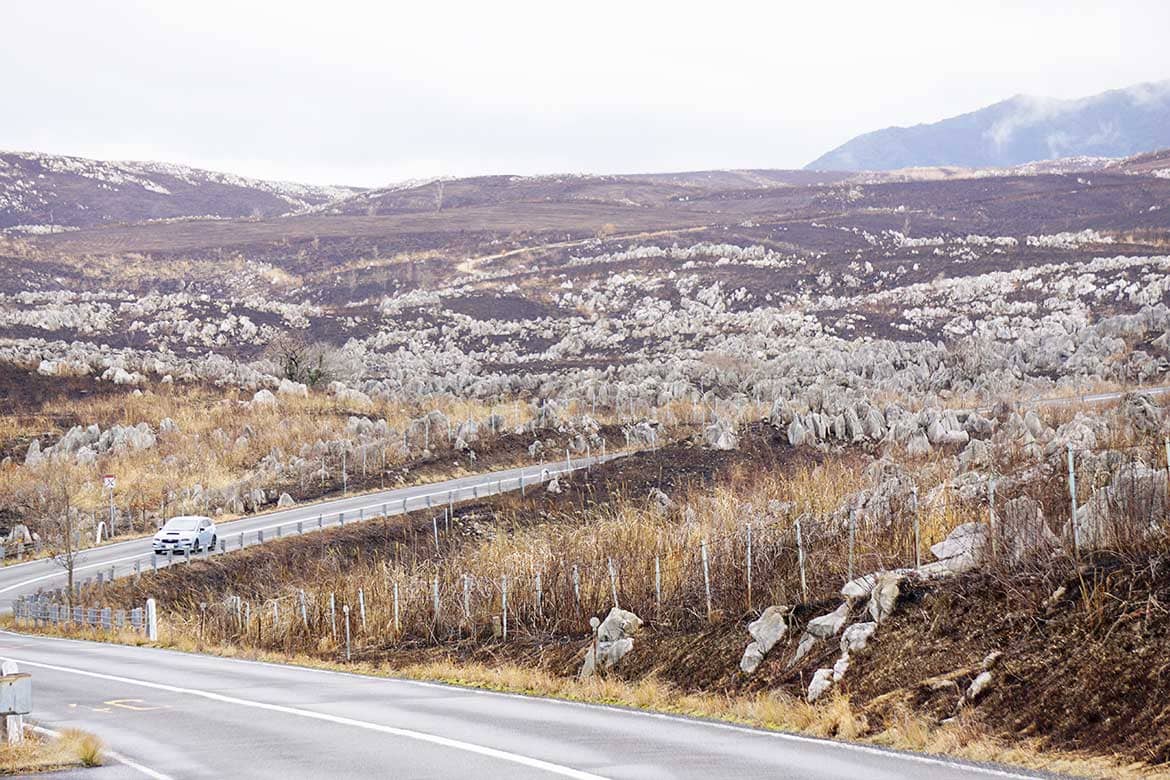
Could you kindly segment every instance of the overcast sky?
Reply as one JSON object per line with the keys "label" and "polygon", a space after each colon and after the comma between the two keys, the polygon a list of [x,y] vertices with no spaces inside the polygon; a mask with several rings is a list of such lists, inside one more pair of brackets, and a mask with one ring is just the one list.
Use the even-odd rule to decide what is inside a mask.
{"label": "overcast sky", "polygon": [[862,131],[937,120],[1021,93],[1072,98],[1140,82],[1170,79],[1170,3],[1165,0],[1016,2],[678,2],[440,2],[317,2],[41,0],[35,3],[5,2],[0,14],[1,149],[45,151],[109,159],[148,159],[178,162],[266,178],[373,186],[407,178],[488,173],[633,172],[739,167],[799,167]]}

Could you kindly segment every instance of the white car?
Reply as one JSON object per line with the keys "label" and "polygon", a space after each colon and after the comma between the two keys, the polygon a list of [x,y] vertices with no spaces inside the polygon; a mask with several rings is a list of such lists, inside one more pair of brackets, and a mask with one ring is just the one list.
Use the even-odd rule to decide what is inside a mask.
{"label": "white car", "polygon": [[153,549],[156,554],[164,554],[172,550],[178,553],[188,554],[214,548],[217,541],[215,524],[208,516],[178,516],[170,519],[156,534],[153,539]]}

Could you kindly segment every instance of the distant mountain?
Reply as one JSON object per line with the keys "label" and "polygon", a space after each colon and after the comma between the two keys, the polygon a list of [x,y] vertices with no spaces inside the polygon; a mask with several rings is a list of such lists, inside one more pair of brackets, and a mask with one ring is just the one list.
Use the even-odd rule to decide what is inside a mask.
{"label": "distant mountain", "polygon": [[882,129],[859,136],[809,163],[807,170],[889,170],[922,166],[1005,167],[1036,161],[1074,156],[1125,157],[1170,146],[1170,80],[1121,89],[1071,101],[1020,95],[973,112],[930,124]]}
{"label": "distant mountain", "polygon": [[0,151],[0,229],[11,232],[44,233],[111,223],[194,217],[220,218],[269,217],[302,210],[356,194],[360,188],[316,186],[258,180],[171,164],[147,162],[108,162],[68,156]]}

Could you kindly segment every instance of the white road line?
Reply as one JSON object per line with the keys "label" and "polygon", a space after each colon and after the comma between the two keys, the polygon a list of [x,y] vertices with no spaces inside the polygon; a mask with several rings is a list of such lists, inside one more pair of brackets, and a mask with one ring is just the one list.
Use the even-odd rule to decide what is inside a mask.
{"label": "white road line", "polygon": [[[369,682],[407,685],[491,697],[616,713],[787,741],[792,741],[939,766],[962,769],[990,776],[1018,780],[1034,780],[1040,776],[972,763],[954,761],[943,757],[889,749],[853,742],[807,736],[795,733],[758,728],[704,718],[683,716],[634,708],[509,692],[439,682],[372,675],[306,666],[210,655],[163,648],[134,648],[140,651],[182,655],[209,661],[260,666],[276,670],[337,676]],[[24,639],[71,644],[98,645],[105,643],[61,637],[28,635],[1,629],[0,633]]]}
{"label": "white road line", "polygon": [[[174,780],[170,776],[152,769],[132,760],[120,753],[104,747],[102,753],[122,764],[154,780]],[[61,736],[60,732],[43,726],[30,726],[32,731],[58,740]]]}
{"label": "white road line", "polygon": [[4,656],[22,665],[138,686],[179,694],[194,696],[222,703],[264,710],[368,730],[429,743],[509,762],[577,780],[606,780],[602,776],[519,754],[427,733],[298,708],[256,701],[199,690],[169,685],[115,675],[100,673]]}

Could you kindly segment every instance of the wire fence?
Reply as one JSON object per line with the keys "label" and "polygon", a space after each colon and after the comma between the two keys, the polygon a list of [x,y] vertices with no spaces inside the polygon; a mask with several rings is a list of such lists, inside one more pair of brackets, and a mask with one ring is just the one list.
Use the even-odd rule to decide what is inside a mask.
{"label": "wire fence", "polygon": [[[837,599],[844,582],[879,571],[929,569],[930,548],[959,524],[980,528],[980,566],[1007,570],[1037,557],[1078,556],[1086,549],[1127,549],[1166,543],[1170,520],[1170,471],[1157,447],[1072,451],[1065,470],[1038,476],[1029,472],[984,479],[971,490],[949,489],[920,501],[917,492],[875,514],[859,506],[829,514],[760,505],[739,508],[740,519],[718,526],[691,521],[684,511],[651,523],[624,523],[615,515],[602,532],[574,526],[540,544],[491,559],[468,558],[450,521],[455,494],[441,491],[409,497],[399,506],[377,505],[337,513],[333,524],[386,516],[389,509],[443,508],[431,517],[430,532],[382,557],[358,564],[336,560],[317,588],[274,587],[267,595],[206,594],[198,604],[174,605],[164,619],[174,630],[209,641],[288,651],[366,653],[392,646],[470,639],[503,641],[518,635],[586,636],[589,617],[621,606],[654,623],[683,626],[756,614],[768,605]],[[483,496],[504,492],[510,481],[493,480],[462,488]],[[253,531],[258,542],[280,537],[287,525]],[[86,590],[87,601],[100,601],[101,591]]]}

